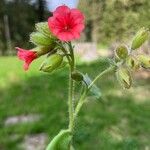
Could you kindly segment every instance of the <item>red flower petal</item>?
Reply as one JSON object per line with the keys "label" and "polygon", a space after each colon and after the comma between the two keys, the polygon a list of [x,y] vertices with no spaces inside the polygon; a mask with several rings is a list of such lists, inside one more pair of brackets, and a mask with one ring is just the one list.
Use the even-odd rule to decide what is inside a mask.
{"label": "red flower petal", "polygon": [[57,15],[69,13],[70,12],[70,8],[64,5],[62,6],[57,7],[55,11],[54,10],[53,15]]}
{"label": "red flower petal", "polygon": [[73,32],[71,32],[74,38],[75,39],[79,39],[80,37],[80,33],[72,31]]}
{"label": "red flower petal", "polygon": [[84,25],[83,24],[79,24],[75,26],[74,25],[73,30],[75,32],[80,32],[84,29]]}
{"label": "red flower petal", "polygon": [[16,50],[18,50],[17,55],[19,59],[24,61],[24,69],[25,71],[28,70],[30,65],[32,61],[38,57],[36,51],[27,50],[17,47],[16,46]]}
{"label": "red flower petal", "polygon": [[83,31],[84,27],[84,15],[77,9],[71,9],[68,7],[64,5],[63,6],[59,6],[53,13],[53,16],[48,19],[48,22],[49,28],[54,35],[59,39],[62,41],[70,41],[74,39],[78,39],[80,37],[80,33]]}
{"label": "red flower petal", "polygon": [[71,15],[77,18],[76,19],[78,18],[81,19],[82,22],[84,20],[84,16],[81,12],[80,10],[76,9],[71,9]]}
{"label": "red flower petal", "polygon": [[61,41],[67,41],[65,42],[70,41],[73,39],[74,39],[74,37],[72,33],[70,32],[62,32],[57,35],[59,39],[63,40]]}

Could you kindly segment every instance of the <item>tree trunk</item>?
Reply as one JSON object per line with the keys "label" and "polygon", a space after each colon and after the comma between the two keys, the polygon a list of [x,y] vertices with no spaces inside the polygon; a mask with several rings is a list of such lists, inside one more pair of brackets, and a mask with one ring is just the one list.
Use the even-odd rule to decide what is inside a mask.
{"label": "tree trunk", "polygon": [[43,21],[44,19],[44,13],[45,1],[43,0],[38,0],[38,15],[39,21]]}

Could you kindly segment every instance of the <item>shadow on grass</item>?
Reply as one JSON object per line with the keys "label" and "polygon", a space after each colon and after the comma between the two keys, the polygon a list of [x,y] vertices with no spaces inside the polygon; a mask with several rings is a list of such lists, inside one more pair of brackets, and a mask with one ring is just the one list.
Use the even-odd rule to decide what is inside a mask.
{"label": "shadow on grass", "polygon": [[[14,83],[4,89],[0,89],[0,93],[1,97],[0,102],[0,149],[5,150],[19,150],[18,146],[22,141],[25,135],[40,133],[47,133],[51,140],[54,135],[58,133],[60,129],[67,128],[68,119],[67,117],[68,113],[67,106],[67,72],[65,69],[63,73],[58,72],[53,74],[53,76],[49,75],[45,75],[29,77],[22,82]],[[134,96],[126,94],[118,97],[117,94],[112,96],[111,92],[119,91],[119,89],[114,78],[110,77],[106,77],[106,80],[97,83],[101,88],[105,96],[106,101],[94,100],[88,101],[83,108],[78,119],[79,119],[79,123],[76,129],[78,129],[75,135],[75,145],[76,149],[81,150],[100,150],[98,149],[107,150],[136,150],[144,149],[149,146],[150,132],[150,124],[149,117],[150,119],[150,114],[148,106],[150,102],[146,101],[141,104],[137,104],[134,100]],[[7,117],[18,115],[23,115],[34,114],[38,114],[42,115],[41,120],[37,122],[13,125],[14,126],[5,126],[4,122]],[[100,65],[98,63],[81,66],[79,67],[84,73],[88,72],[93,78],[101,69],[101,71],[106,67],[107,67],[105,62]],[[147,80],[147,85],[149,82]]]}

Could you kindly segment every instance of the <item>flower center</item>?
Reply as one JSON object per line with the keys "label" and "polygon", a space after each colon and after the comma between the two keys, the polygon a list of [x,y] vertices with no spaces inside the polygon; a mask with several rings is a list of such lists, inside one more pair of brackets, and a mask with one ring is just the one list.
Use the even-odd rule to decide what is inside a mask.
{"label": "flower center", "polygon": [[69,26],[65,26],[64,29],[65,31],[69,31],[70,27]]}

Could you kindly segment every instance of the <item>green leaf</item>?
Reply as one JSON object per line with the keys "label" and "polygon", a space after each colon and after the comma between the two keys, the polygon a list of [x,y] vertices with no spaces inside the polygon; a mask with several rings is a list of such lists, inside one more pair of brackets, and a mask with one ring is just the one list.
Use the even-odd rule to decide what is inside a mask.
{"label": "green leaf", "polygon": [[46,150],[69,150],[70,145],[72,137],[70,130],[61,130],[58,135],[56,135],[47,147]]}
{"label": "green leaf", "polygon": [[[90,89],[90,93],[91,91],[90,95],[96,97],[94,98],[99,99],[102,95],[100,89],[94,84]],[[92,82],[92,81],[88,75],[89,74],[85,74],[84,77],[84,81],[88,87]]]}

